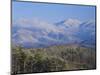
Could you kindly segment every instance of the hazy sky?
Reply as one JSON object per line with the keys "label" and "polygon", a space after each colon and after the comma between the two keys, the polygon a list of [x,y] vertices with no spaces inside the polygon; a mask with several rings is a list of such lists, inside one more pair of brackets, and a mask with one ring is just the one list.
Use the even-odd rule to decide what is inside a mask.
{"label": "hazy sky", "polygon": [[78,19],[84,21],[90,20],[94,20],[95,18],[95,6],[85,6],[75,5],[71,5],[65,4],[67,5],[61,4],[50,4],[40,3],[24,2],[15,2],[15,1],[11,4],[13,4],[12,9],[12,16],[13,20],[16,20],[22,18],[37,18],[42,19],[49,22],[55,23],[69,18],[73,18]]}

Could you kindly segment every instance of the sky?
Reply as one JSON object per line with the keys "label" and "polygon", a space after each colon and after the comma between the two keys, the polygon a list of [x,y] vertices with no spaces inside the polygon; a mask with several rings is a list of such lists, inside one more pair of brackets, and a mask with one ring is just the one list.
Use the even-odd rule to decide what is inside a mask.
{"label": "sky", "polygon": [[13,1],[12,4],[12,19],[15,21],[21,18],[30,18],[28,19],[32,18],[36,18],[47,21],[48,22],[55,23],[69,18],[73,18],[78,19],[82,21],[93,20],[95,20],[95,6],[90,6],[76,5],[60,4],[40,3],[24,2],[19,2]]}

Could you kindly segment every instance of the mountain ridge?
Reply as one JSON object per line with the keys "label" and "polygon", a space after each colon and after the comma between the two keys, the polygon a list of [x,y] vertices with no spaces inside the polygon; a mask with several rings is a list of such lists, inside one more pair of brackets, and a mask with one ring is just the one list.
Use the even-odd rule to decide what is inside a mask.
{"label": "mountain ridge", "polygon": [[[54,45],[68,44],[73,43],[71,44],[75,43],[78,44],[82,43],[85,46],[87,44],[91,46],[92,46],[92,43],[95,43],[95,22],[93,21],[80,22],[79,20],[75,19],[66,19],[68,20],[64,20],[55,24],[50,24],[46,22],[38,20],[30,22],[32,21],[28,20],[24,20],[26,21],[20,20],[19,22],[12,26],[12,42],[16,44],[17,45],[21,45],[25,47],[25,46],[34,47],[44,47]],[[28,25],[29,24],[31,25]],[[39,27],[40,26],[42,27]],[[82,42],[83,41],[85,42]]]}

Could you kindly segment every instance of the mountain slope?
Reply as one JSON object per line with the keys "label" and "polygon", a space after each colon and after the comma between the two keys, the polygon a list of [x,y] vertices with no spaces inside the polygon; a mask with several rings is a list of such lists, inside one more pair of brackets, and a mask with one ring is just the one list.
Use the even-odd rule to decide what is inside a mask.
{"label": "mountain slope", "polygon": [[13,44],[17,45],[21,45],[25,47],[30,47],[28,48],[33,47],[34,48],[42,47],[46,47],[54,45],[69,44],[74,43],[82,45],[81,44],[83,45],[81,46],[94,47],[95,45],[95,21],[90,21],[82,22],[76,19],[69,19],[59,22],[55,24],[53,24],[43,21],[35,19],[31,20],[27,19],[21,19],[17,21],[18,22],[13,23],[12,30],[12,40]]}

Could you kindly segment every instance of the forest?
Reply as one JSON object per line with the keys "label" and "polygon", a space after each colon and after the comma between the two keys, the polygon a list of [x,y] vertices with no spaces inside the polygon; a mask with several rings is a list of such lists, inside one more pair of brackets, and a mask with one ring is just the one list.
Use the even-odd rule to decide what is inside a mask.
{"label": "forest", "polygon": [[12,75],[27,73],[35,73],[50,72],[63,71],[80,70],[95,69],[96,67],[96,53],[95,48],[78,47],[75,47],[63,45],[61,46],[53,46],[46,48],[28,48],[20,47],[20,46],[12,48]]}

